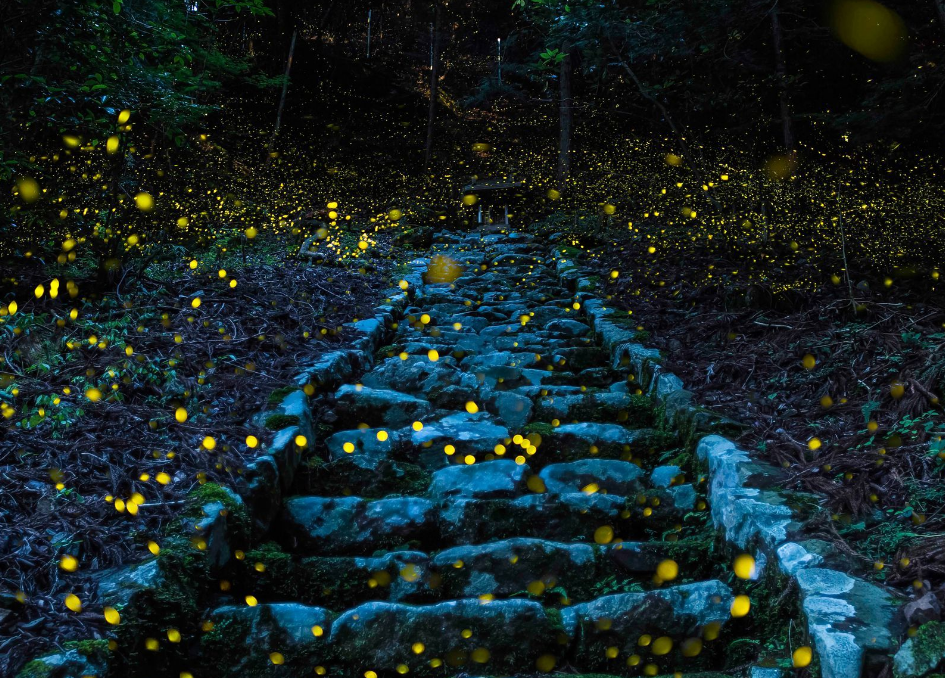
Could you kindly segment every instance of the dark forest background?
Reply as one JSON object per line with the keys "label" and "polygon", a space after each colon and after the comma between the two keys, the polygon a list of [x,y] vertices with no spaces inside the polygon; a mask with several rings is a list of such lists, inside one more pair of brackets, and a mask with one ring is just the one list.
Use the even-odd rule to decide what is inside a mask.
{"label": "dark forest background", "polygon": [[[641,213],[666,182],[687,183],[678,199],[684,215],[740,239],[767,238],[782,230],[787,239],[836,239],[832,229],[817,229],[831,215],[796,212],[847,199],[835,212],[870,205],[855,245],[870,257],[888,257],[903,249],[924,258],[939,229],[938,140],[945,118],[941,61],[945,16],[942,0],[816,2],[800,0],[625,0],[602,2],[543,0],[362,1],[224,0],[129,0],[73,2],[6,0],[0,46],[0,180],[33,177],[49,198],[25,209],[8,193],[11,221],[2,226],[4,254],[20,253],[68,233],[95,234],[140,190],[162,193],[157,215],[128,212],[126,220],[166,239],[218,237],[221,225],[263,222],[278,230],[298,216],[340,200],[353,212],[381,214],[395,205],[416,221],[453,213],[458,191],[471,176],[518,175],[539,197],[552,188],[571,206],[593,211],[605,203]],[[128,153],[80,155],[104,146],[122,109],[133,114],[119,141]],[[191,214],[187,229],[175,228],[176,213],[154,218],[171,207]],[[879,175],[896,190],[872,194]],[[293,60],[287,90],[282,91],[290,50]],[[892,234],[868,240],[877,228]]]}

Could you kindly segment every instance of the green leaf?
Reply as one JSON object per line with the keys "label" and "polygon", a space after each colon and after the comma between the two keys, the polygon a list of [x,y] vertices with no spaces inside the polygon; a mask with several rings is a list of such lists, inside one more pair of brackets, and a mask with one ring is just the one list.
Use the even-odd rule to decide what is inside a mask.
{"label": "green leaf", "polygon": [[880,403],[877,401],[869,401],[861,407],[861,411],[863,415],[865,424],[870,421],[871,414],[876,410],[880,408]]}
{"label": "green leaf", "polygon": [[116,15],[120,14],[122,6],[122,0],[114,0],[112,5],[113,11]]}

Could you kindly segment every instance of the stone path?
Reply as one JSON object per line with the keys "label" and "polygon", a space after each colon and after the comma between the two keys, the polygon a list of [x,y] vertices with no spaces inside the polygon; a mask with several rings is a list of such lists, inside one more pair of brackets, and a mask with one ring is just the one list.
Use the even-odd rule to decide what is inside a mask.
{"label": "stone path", "polygon": [[113,634],[73,643],[27,664],[20,678],[282,676],[365,678],[565,675],[766,678],[818,676],[825,678],[889,678],[909,678],[922,675],[929,655],[920,636],[906,641],[902,597],[866,579],[851,560],[808,529],[820,519],[820,498],[785,489],[786,476],[720,435],[737,431],[738,424],[699,407],[678,378],[662,369],[660,352],[635,343],[635,330],[591,291],[597,286],[566,255],[524,235],[441,234],[429,260],[410,262],[402,287],[368,319],[355,322],[352,346],[323,354],[301,371],[295,388],[280,389],[252,425],[272,432],[230,490],[210,483],[194,488],[179,520],[168,526],[157,557],[100,572],[88,608],[112,612]]}
{"label": "stone path", "polygon": [[315,470],[319,495],[288,497],[273,529],[292,564],[255,582],[257,598],[286,601],[222,607],[213,612],[214,633],[204,641],[204,651],[213,653],[215,636],[234,676],[264,670],[269,662],[299,669],[299,673],[360,676],[471,672],[494,676],[559,670],[653,675],[720,665],[719,652],[705,651],[729,619],[734,597],[728,585],[718,580],[691,581],[704,563],[708,543],[682,532],[685,515],[706,509],[698,484],[679,467],[659,460],[679,442],[664,431],[654,430],[652,413],[627,364],[613,365],[579,310],[585,295],[562,288],[547,249],[523,236],[477,235],[447,237],[437,247],[431,269],[450,269],[446,257],[462,265],[465,272],[451,283],[427,284],[415,298],[383,359],[356,384],[341,386],[335,395],[334,430],[324,437],[323,465]]}

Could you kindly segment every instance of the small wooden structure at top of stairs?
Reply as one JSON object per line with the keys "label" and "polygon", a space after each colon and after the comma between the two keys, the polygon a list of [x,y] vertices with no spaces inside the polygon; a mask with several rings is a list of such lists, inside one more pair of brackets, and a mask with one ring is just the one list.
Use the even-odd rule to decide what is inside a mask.
{"label": "small wooden structure at top of stairs", "polygon": [[494,179],[484,179],[474,178],[470,183],[463,187],[463,195],[475,195],[478,199],[476,203],[478,207],[476,221],[479,226],[496,224],[509,225],[510,207],[524,197],[523,189],[526,182],[508,178]]}

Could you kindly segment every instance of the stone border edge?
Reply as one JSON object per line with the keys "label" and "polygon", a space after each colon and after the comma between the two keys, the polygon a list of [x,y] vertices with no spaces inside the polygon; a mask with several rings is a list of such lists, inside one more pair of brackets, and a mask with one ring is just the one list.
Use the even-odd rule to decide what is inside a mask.
{"label": "stone border edge", "polygon": [[756,577],[770,559],[796,586],[823,678],[855,678],[863,675],[868,665],[891,658],[906,627],[900,610],[905,600],[896,593],[830,566],[838,558],[828,543],[804,537],[804,509],[798,507],[798,499],[817,506],[819,497],[775,488],[783,473],[779,468],[755,459],[723,434],[745,429],[741,423],[699,406],[679,377],[663,368],[660,351],[635,342],[636,333],[617,320],[597,294],[593,272],[576,264],[567,249],[552,247],[559,281],[574,292],[605,349],[609,350],[615,367],[630,363],[641,389],[664,409],[665,417],[695,449],[697,457],[707,467],[709,480],[708,494],[713,522],[731,544],[743,550],[756,545],[760,552]]}

